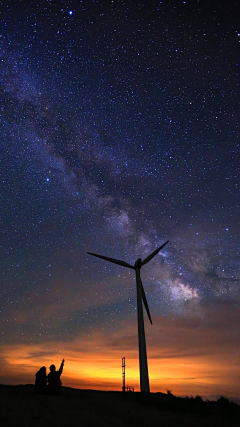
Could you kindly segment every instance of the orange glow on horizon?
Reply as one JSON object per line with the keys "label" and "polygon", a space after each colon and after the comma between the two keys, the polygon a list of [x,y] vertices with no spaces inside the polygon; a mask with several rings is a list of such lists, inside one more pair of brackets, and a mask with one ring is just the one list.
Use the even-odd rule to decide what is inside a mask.
{"label": "orange glow on horizon", "polygon": [[[34,383],[37,370],[44,365],[48,368],[53,362],[58,368],[64,356],[65,364],[62,379],[62,385],[77,388],[88,389],[121,391],[122,383],[122,373],[121,369],[122,351],[117,350],[113,352],[114,357],[104,353],[91,353],[91,351],[82,351],[73,345],[64,346],[64,354],[62,349],[58,349],[57,346],[51,345],[51,356],[43,354],[46,349],[41,344],[28,346],[8,346],[4,351],[5,366],[1,368],[0,375],[5,378],[6,384]],[[224,369],[221,359],[217,361],[214,357],[200,357],[190,358],[186,357],[172,358],[151,358],[151,353],[148,360],[149,364],[150,387],[152,392],[165,392],[168,388],[176,395],[182,396],[199,395],[207,396],[221,394],[227,396],[233,396],[240,397],[239,389],[233,381],[238,373],[235,365],[231,367],[226,365]],[[139,375],[138,360],[130,350],[124,353],[126,358],[126,384],[134,387],[135,391],[139,391]]]}
{"label": "orange glow on horizon", "polygon": [[[212,306],[194,314],[194,316],[183,316],[176,318],[155,316],[153,327],[146,322],[147,349],[149,370],[150,388],[151,392],[165,392],[171,389],[173,394],[185,396],[198,395],[204,396],[221,395],[228,397],[240,397],[239,356],[240,347],[239,338],[239,314],[237,309],[229,311],[227,322],[224,317],[225,307],[220,305],[213,310]],[[139,392],[139,370],[137,332],[137,325],[135,320],[126,322],[122,320],[116,329],[108,333],[102,328],[96,328],[90,333],[86,331],[68,341],[62,342],[49,337],[46,343],[31,344],[23,343],[17,345],[7,344],[0,346],[1,357],[0,372],[0,383],[7,384],[18,384],[35,383],[35,374],[43,365],[48,369],[51,364],[55,364],[58,370],[63,357],[65,362],[62,378],[63,385],[76,388],[106,390],[122,390],[122,357],[126,357],[126,385],[132,386]]]}

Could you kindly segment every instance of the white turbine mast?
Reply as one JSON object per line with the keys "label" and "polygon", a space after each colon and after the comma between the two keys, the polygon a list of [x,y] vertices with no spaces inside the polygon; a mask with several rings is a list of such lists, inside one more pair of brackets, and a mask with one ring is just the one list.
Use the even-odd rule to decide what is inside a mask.
{"label": "white turbine mast", "polygon": [[140,388],[141,392],[150,392],[149,383],[148,369],[147,356],[145,334],[143,313],[142,302],[143,301],[147,314],[151,324],[152,324],[152,321],[147,301],[142,282],[140,275],[140,271],[141,267],[149,262],[169,241],[167,241],[142,261],[139,257],[133,266],[127,263],[127,262],[89,252],[86,253],[94,256],[122,266],[130,268],[135,270],[136,277],[137,299],[138,326],[139,359],[140,379]]}

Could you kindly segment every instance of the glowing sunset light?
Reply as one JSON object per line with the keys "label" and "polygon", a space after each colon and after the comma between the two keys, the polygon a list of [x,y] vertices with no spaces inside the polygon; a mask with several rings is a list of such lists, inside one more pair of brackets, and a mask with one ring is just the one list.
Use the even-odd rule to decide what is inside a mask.
{"label": "glowing sunset light", "polygon": [[[132,322],[128,327],[129,341],[129,348],[121,349],[124,339],[122,330],[116,331],[110,341],[104,333],[99,330],[82,339],[81,344],[77,338],[71,343],[67,343],[63,346],[53,342],[47,347],[41,344],[36,345],[8,345],[5,349],[3,355],[5,362],[0,369],[0,375],[6,380],[5,372],[8,372],[7,382],[13,384],[25,382],[30,383],[34,382],[36,372],[43,364],[48,368],[53,363],[58,367],[63,356],[66,360],[62,377],[63,385],[81,388],[94,388],[102,390],[121,390],[122,383],[121,372],[121,361],[124,354],[126,358],[126,383],[139,391],[139,371],[136,338],[135,334],[136,322]],[[198,394],[207,395],[224,393],[239,396],[239,391],[235,383],[235,379],[238,374],[238,349],[229,354],[222,350],[218,354],[219,344],[216,348],[214,341],[210,342],[212,355],[206,354],[197,355],[196,351],[189,355],[179,347],[182,338],[179,331],[172,348],[166,345],[166,340],[171,344],[172,338],[168,330],[172,330],[170,318],[161,320],[161,335],[157,326],[149,335],[149,369],[152,392],[164,392],[168,389],[173,390],[176,395],[187,395]],[[198,335],[199,346],[201,346],[201,337],[204,331],[189,327],[183,318],[178,318],[178,325],[182,330],[187,326],[190,339],[193,332]],[[112,338],[115,343],[114,351],[108,351]],[[156,350],[156,336],[161,337]],[[232,331],[231,335],[226,331],[229,338],[236,333]],[[135,347],[135,352],[132,348],[132,341]]]}

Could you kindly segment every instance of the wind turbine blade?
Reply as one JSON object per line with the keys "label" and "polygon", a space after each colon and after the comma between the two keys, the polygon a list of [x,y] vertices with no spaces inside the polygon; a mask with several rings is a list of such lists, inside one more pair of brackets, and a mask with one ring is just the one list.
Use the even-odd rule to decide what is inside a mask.
{"label": "wind turbine blade", "polygon": [[145,265],[147,263],[162,249],[169,241],[167,241],[146,258],[141,263],[141,265]]}
{"label": "wind turbine blade", "polygon": [[87,252],[87,253],[92,255],[101,259],[103,259],[108,261],[122,266],[127,267],[134,269],[134,267],[127,263],[123,261],[119,260],[104,256],[95,254],[93,253]]}
{"label": "wind turbine blade", "polygon": [[141,285],[141,289],[142,299],[144,303],[145,307],[146,310],[151,324],[152,324],[152,321],[148,305],[145,293],[142,282],[141,278],[140,277]]}

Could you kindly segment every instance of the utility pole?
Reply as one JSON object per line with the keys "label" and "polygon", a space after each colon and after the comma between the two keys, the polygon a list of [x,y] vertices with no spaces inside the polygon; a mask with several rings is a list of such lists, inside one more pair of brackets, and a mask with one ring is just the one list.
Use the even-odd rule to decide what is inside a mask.
{"label": "utility pole", "polygon": [[125,357],[123,357],[122,360],[122,391],[125,392]]}

